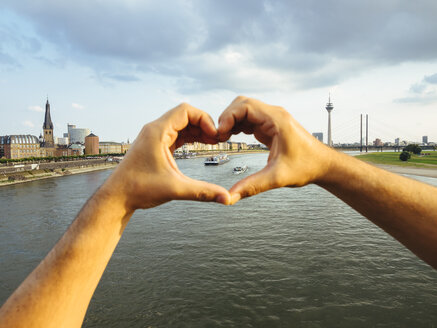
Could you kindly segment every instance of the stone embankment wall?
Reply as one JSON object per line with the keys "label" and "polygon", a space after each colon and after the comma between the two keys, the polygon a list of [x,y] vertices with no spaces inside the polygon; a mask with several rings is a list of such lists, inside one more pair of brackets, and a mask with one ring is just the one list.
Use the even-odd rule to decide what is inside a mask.
{"label": "stone embankment wall", "polygon": [[30,164],[26,164],[15,166],[0,166],[0,184],[10,184],[36,180],[46,178],[55,177],[73,174],[86,172],[114,167],[117,163],[113,162],[109,162],[104,159],[91,159],[87,160],[81,160],[57,162],[40,163],[38,168],[32,170]]}
{"label": "stone embankment wall", "polygon": [[[106,159],[86,159],[88,160],[83,160],[67,161],[57,162],[39,163],[39,170],[51,170],[73,168],[79,168],[107,163]],[[18,164],[14,166],[10,166],[2,165],[0,167],[0,174],[6,174],[22,172],[31,170],[31,164]]]}

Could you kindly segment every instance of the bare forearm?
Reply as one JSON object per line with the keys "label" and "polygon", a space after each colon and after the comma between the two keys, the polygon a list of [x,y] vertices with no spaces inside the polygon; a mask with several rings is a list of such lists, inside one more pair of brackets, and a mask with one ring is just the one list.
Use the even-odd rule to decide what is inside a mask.
{"label": "bare forearm", "polygon": [[85,205],[64,235],[46,257],[13,294],[0,310],[0,327],[80,327],[93,293],[132,213],[128,212],[121,201],[108,192],[107,186],[103,186]]}
{"label": "bare forearm", "polygon": [[205,143],[216,143],[217,131],[210,116],[204,112],[187,104],[181,104],[165,114],[159,119],[144,126],[133,145],[121,163],[100,189],[87,203],[64,235],[41,263],[18,288],[0,310],[0,327],[80,327],[91,297],[116,246],[126,225],[134,210],[140,208],[144,209],[156,206],[175,199],[213,201],[229,205],[231,196],[227,190],[220,186],[186,177],[178,169],[172,153],[176,147],[186,142],[198,141]]}
{"label": "bare forearm", "polygon": [[417,255],[437,269],[437,189],[426,184],[382,170],[351,157],[343,154],[337,154],[332,162],[330,172],[318,184],[344,201],[401,242]]}

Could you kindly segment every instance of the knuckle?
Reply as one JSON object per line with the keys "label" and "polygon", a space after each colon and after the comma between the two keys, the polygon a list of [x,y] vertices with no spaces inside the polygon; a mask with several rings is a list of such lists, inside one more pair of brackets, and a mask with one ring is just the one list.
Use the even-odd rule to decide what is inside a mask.
{"label": "knuckle", "polygon": [[188,109],[190,105],[187,103],[183,102],[181,103],[175,107],[169,112],[172,114],[180,114],[182,112],[186,112]]}
{"label": "knuckle", "polygon": [[205,201],[209,200],[209,194],[208,192],[204,190],[200,190],[197,194],[197,199],[201,201]]}
{"label": "knuckle", "polygon": [[243,194],[244,197],[247,197],[255,195],[259,193],[259,189],[256,185],[252,184],[251,184],[247,186],[244,191]]}
{"label": "knuckle", "polygon": [[195,108],[189,104],[185,102],[183,102],[177,106],[178,110],[184,113],[184,115],[187,115],[194,110],[195,110]]}

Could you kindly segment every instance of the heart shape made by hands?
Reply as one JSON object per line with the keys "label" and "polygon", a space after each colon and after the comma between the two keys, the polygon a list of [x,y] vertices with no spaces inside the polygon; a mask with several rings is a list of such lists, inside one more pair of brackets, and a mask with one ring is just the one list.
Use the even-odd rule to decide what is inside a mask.
{"label": "heart shape made by hands", "polygon": [[212,144],[229,140],[231,136],[242,132],[246,134],[253,134],[257,140],[266,145],[270,150],[267,165],[259,171],[250,175],[239,181],[229,189],[231,197],[230,204],[236,203],[241,198],[251,196],[272,189],[287,186],[303,186],[314,180],[323,170],[322,160],[326,150],[324,146],[316,141],[287,111],[280,107],[268,105],[260,101],[243,97],[237,97],[220,116],[217,130],[208,114],[197,116],[195,115],[188,120],[188,124],[180,131],[172,150],[186,142],[192,142],[197,141]]}
{"label": "heart shape made by hands", "polygon": [[[242,198],[254,195],[267,190],[287,186],[302,186],[318,178],[326,168],[323,164],[326,148],[297,123],[287,111],[280,107],[268,105],[256,100],[241,97],[237,97],[220,116],[218,128],[216,128],[210,116],[205,112],[186,104],[182,104],[169,111],[157,120],[145,125],[132,147],[121,164],[128,172],[121,177],[134,185],[129,200],[133,208],[145,208],[155,206],[174,199],[214,201],[226,204],[233,204]],[[267,165],[261,170],[242,179],[228,190],[218,185],[190,178],[181,173],[173,156],[174,150],[185,143],[198,142],[210,144],[227,141],[231,136],[241,132],[254,135],[256,139],[267,146],[270,150]]]}

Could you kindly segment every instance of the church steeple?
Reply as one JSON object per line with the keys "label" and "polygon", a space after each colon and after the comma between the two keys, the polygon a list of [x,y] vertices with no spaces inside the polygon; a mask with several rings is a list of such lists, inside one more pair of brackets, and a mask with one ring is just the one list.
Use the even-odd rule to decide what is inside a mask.
{"label": "church steeple", "polygon": [[50,110],[50,106],[48,98],[47,99],[45,113],[45,118],[43,126],[43,129],[49,129],[53,130],[53,124],[51,119]]}
{"label": "church steeple", "polygon": [[43,147],[45,147],[49,148],[54,147],[53,122],[52,124],[52,122],[50,112],[50,105],[47,97],[45,115],[45,119],[43,125],[43,132],[44,138]]}

